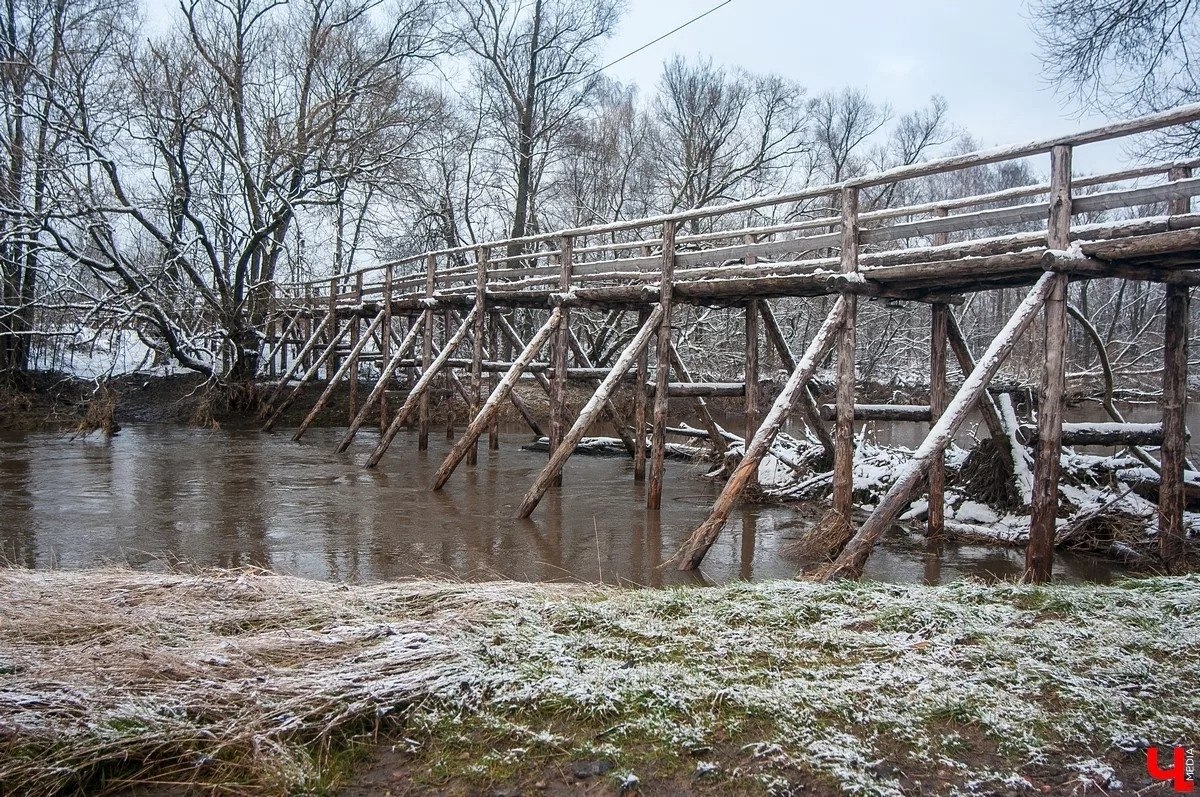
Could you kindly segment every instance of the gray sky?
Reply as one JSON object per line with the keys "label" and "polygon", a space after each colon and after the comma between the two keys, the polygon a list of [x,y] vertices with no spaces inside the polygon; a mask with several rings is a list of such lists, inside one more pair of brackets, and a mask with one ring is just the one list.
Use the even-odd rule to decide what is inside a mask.
{"label": "gray sky", "polygon": [[[849,85],[865,89],[874,100],[890,102],[898,114],[923,105],[933,93],[947,97],[951,121],[973,134],[983,147],[1012,144],[1101,125],[1104,117],[1081,116],[1044,81],[1026,5],[1020,0],[733,0],[730,4],[659,43],[611,68],[607,74],[650,90],[657,79],[663,60],[672,54],[711,56],[716,63],[741,66],[750,71],[779,73],[805,85],[812,94]],[[607,44],[605,63],[618,58],[717,4],[720,0],[631,0],[615,37]],[[1123,161],[1120,145],[1094,145],[1082,148],[1075,155],[1076,172],[1094,171]]]}
{"label": "gray sky", "polygon": [[[1102,125],[1107,119],[1096,115],[1082,115],[1044,81],[1026,5],[1022,0],[736,0],[661,42],[607,70],[612,77],[641,86],[645,96],[652,93],[664,60],[673,54],[710,56],[715,62],[758,72],[776,72],[802,83],[812,94],[849,85],[863,89],[876,101],[888,101],[898,115],[923,105],[936,93],[947,98],[951,122],[971,133],[983,147],[1013,144]],[[628,8],[615,35],[606,45],[603,63],[613,61],[716,5],[721,0],[627,0]],[[1076,174],[1115,168],[1126,160],[1119,142],[1077,148],[1074,158]],[[152,31],[161,30],[175,4],[167,0],[142,0]]]}

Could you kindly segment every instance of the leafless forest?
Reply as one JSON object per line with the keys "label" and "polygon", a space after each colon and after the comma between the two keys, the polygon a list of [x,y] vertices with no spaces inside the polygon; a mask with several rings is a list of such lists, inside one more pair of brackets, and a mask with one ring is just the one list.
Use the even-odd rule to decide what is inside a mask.
{"label": "leafless forest", "polygon": [[[603,46],[622,18],[619,0],[297,0],[185,0],[154,25],[132,0],[3,0],[1,88],[5,112],[0,169],[0,250],[4,292],[0,320],[0,366],[6,374],[65,367],[74,351],[111,340],[141,342],[147,366],[171,364],[226,384],[252,379],[259,369],[271,285],[332,276],[418,252],[644,216],[818,185],[979,146],[938,95],[921,108],[899,108],[854,86],[818,95],[779,75],[750,73],[696,56],[668,58],[653,82],[624,86],[605,75]],[[1184,70],[1194,17],[1187,4],[1052,1],[1034,9],[1047,53],[1072,53],[1072,59],[1047,57],[1047,69],[1060,84],[1117,115],[1166,107],[1196,96]],[[1095,281],[1072,286],[1070,300],[1087,324],[1072,324],[1069,363],[1082,390],[1100,384],[1099,339],[1121,390],[1152,386],[1161,356],[1162,286],[1143,282]],[[859,378],[902,389],[921,383],[929,324],[918,309],[873,302],[860,311]],[[863,194],[863,211],[1045,183],[1044,163],[968,169]],[[678,343],[715,376],[740,369],[742,324],[727,311],[698,309],[681,319]],[[980,293],[959,310],[968,338],[988,340],[1020,299],[1010,290]],[[607,365],[632,333],[615,314],[582,315],[580,332],[597,366]],[[809,334],[827,311],[826,300],[795,299],[779,305],[784,332]],[[828,213],[831,209],[800,204],[724,217],[704,223],[741,227]],[[1194,139],[1187,133],[1147,141],[1130,156],[1149,162],[1189,156]],[[1139,208],[1095,215],[1095,221],[1158,212]],[[1037,370],[1013,367],[1013,379],[1033,378]],[[1127,35],[1146,30],[1164,31],[1158,39]]]}

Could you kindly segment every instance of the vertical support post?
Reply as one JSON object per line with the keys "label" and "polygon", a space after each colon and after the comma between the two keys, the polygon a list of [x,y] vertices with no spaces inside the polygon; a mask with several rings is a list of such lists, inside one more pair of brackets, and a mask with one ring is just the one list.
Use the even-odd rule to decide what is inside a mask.
{"label": "vertical support post", "polygon": [[[472,358],[472,384],[470,394],[469,417],[473,420],[478,413],[482,402],[483,380],[482,363],[483,359],[486,312],[486,285],[490,251],[488,247],[479,247],[476,251],[476,262],[477,266],[475,299],[476,313],[474,321]],[[477,461],[477,441],[473,440],[467,452],[468,465],[475,465]]]}
{"label": "vertical support post", "polygon": [[[644,349],[639,354],[637,361],[637,373],[634,388],[634,405],[633,438],[635,445],[633,460],[633,473],[635,482],[644,482],[646,475],[646,435],[647,411],[648,351]],[[644,327],[650,313],[650,308],[644,307],[639,310],[638,321],[638,329]]]}
{"label": "vertical support post", "polygon": [[[1188,348],[1190,291],[1186,286],[1170,284],[1166,286],[1166,308],[1164,338],[1164,367],[1161,405],[1163,437],[1160,453],[1161,471],[1159,497],[1159,544],[1160,554],[1169,572],[1182,572],[1184,568],[1184,486]],[[1173,215],[1190,213],[1191,198],[1170,199],[1169,213]],[[1191,177],[1191,169],[1173,168],[1169,173],[1169,179],[1173,181]]]}
{"label": "vertical support post", "polygon": [[671,334],[671,316],[676,229],[675,222],[664,222],[663,232],[662,257],[660,271],[660,291],[659,300],[662,311],[659,323],[656,345],[656,389],[654,399],[651,459],[647,494],[647,509],[660,510],[664,473],[667,417],[669,406],[669,389]]}
{"label": "vertical support post", "polygon": [[[550,400],[550,414],[548,434],[549,450],[548,456],[552,457],[562,440],[565,427],[566,413],[566,394],[568,362],[570,311],[564,304],[561,308],[561,319],[554,336],[551,360],[552,374]],[[559,289],[564,293],[570,292],[573,266],[573,239],[569,236],[563,236],[560,241],[560,272]],[[561,486],[562,474],[560,469],[552,481],[552,486]]]}
{"label": "vertical support post", "polygon": [[[384,319],[379,341],[380,365],[381,372],[391,358],[392,326],[392,289],[394,266],[389,264],[385,269],[382,300],[383,304]],[[385,391],[379,398],[380,407],[379,420],[381,433],[386,429],[388,414],[388,405]]]}
{"label": "vertical support post", "polygon": [[[1052,574],[1058,500],[1065,376],[1067,274],[1054,276],[1044,308],[1044,366],[1039,394],[1038,417],[1038,438],[1035,453],[1034,475],[1029,542],[1026,551],[1026,579],[1038,584],[1048,581]],[[1071,148],[1060,144],[1052,149],[1050,203],[1047,245],[1049,249],[1064,250],[1069,246],[1071,212]]]}
{"label": "vertical support post", "polygon": [[[338,321],[336,313],[339,285],[339,279],[335,277],[330,280],[330,294],[328,304],[328,309],[331,319],[328,331],[331,341],[338,335]],[[340,359],[335,351],[325,365],[326,379],[330,378],[333,372],[340,368]]]}
{"label": "vertical support post", "polygon": [[[947,380],[947,342],[949,307],[944,302],[931,305],[930,394],[929,398],[931,411],[930,426],[931,431],[944,412],[949,399]],[[943,451],[931,460],[928,487],[929,505],[927,519],[926,536],[932,538],[941,537],[944,533],[945,456]]]}
{"label": "vertical support post", "polygon": [[[494,311],[490,311],[488,324],[489,338],[488,350],[493,358],[497,358],[499,337],[497,314]],[[499,429],[497,417],[493,415],[489,428],[489,450],[499,450]],[[493,373],[490,384],[491,389],[495,390],[500,383],[500,377],[499,373]]]}
{"label": "vertical support post", "polygon": [[[853,502],[853,449],[855,382],[856,317],[857,297],[851,293],[843,293],[847,311],[837,340],[838,364],[836,407],[837,412],[834,439],[833,511],[848,522],[852,516]],[[841,201],[841,245],[840,262],[842,274],[856,272],[858,267],[858,189],[854,187],[842,188]]]}
{"label": "vertical support post", "polygon": [[759,329],[760,313],[758,300],[749,300],[745,308],[745,440],[752,439],[759,425],[760,420],[761,400],[759,380]]}
{"label": "vertical support post", "polygon": [[[424,311],[423,345],[422,352],[422,373],[426,372],[432,361],[432,353],[434,326],[433,296],[436,284],[436,256],[431,253],[426,257],[426,307]],[[427,389],[421,396],[418,409],[419,422],[418,450],[428,450],[430,419],[429,393]]]}
{"label": "vertical support post", "polygon": [[[348,375],[349,381],[348,414],[348,421],[353,419],[357,415],[358,405],[359,374],[358,369],[358,353],[363,319],[357,313],[353,318],[350,339],[351,350],[353,353],[349,361]],[[363,272],[357,272],[355,284],[355,304],[361,307],[363,294]]]}
{"label": "vertical support post", "polygon": [[[443,379],[446,412],[447,416],[445,434],[445,439],[451,442],[455,437],[454,391],[457,379],[452,366],[448,366]],[[449,345],[452,335],[451,328],[458,321],[455,314],[450,308],[446,308],[443,313],[443,339],[442,343],[443,349]],[[468,397],[464,396],[464,401]]]}
{"label": "vertical support post", "polygon": [[[744,402],[745,421],[744,426],[744,437],[747,446],[753,438],[761,420],[760,408],[761,399],[759,377],[759,328],[760,314],[759,301],[752,299],[745,304],[745,358],[744,381],[745,385]],[[747,254],[744,259],[745,265],[753,265],[758,260],[754,254]],[[749,233],[746,237],[746,244],[755,244],[756,237]],[[757,473],[754,473],[751,481],[757,486]]]}
{"label": "vertical support post", "polygon": [[[313,286],[309,284],[305,286],[305,302],[304,302],[306,314],[304,315],[302,327],[303,335],[303,341],[301,344],[310,340],[313,333],[315,318],[316,307]],[[304,370],[311,366],[311,353],[305,353],[302,359],[301,366]]]}
{"label": "vertical support post", "polygon": [[274,354],[278,343],[282,341],[284,330],[284,324],[282,319],[278,314],[278,285],[272,281],[268,297],[268,318],[271,319],[269,326],[271,334],[268,344],[268,350],[270,357],[268,364],[268,376],[273,379],[276,375],[276,360]]}

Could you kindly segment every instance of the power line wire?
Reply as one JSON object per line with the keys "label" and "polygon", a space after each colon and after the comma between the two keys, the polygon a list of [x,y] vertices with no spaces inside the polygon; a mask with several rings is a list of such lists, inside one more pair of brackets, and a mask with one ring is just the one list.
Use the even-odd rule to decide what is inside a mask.
{"label": "power line wire", "polygon": [[645,50],[731,3],[734,0],[724,0],[724,1],[649,42],[633,50],[581,77],[569,85],[574,85],[583,82],[617,64]]}

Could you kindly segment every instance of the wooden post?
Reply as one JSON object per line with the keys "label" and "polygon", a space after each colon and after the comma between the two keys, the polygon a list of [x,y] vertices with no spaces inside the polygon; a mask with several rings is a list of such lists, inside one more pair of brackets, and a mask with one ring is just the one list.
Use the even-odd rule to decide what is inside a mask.
{"label": "wooden post", "polygon": [[[352,345],[350,355],[328,381],[325,389],[292,437],[294,441],[299,441],[306,431],[326,405],[334,392],[339,381],[348,374],[352,381],[357,379],[356,368],[359,355],[383,320],[383,313],[381,312],[374,317],[365,334],[360,337],[356,335],[359,320],[356,315],[351,329]],[[357,416],[357,412],[351,418],[351,422]]]}
{"label": "wooden post", "polygon": [[473,416],[463,436],[450,451],[435,474],[432,489],[436,491],[441,490],[469,450],[476,446],[476,442],[484,429],[490,425],[501,405],[509,396],[524,370],[540,352],[549,338],[561,325],[561,308],[556,308],[546,323],[534,336],[518,356],[488,398],[481,411]]}
{"label": "wooden post", "polygon": [[424,400],[427,395],[430,384],[467,334],[473,324],[476,311],[473,307],[457,330],[446,342],[439,354],[426,367],[404,403],[382,435],[378,444],[366,462],[366,467],[371,468],[376,466],[413,410],[415,404]]}
{"label": "wooden post", "polygon": [[945,448],[983,395],[989,382],[1013,350],[1021,335],[1032,322],[1052,291],[1055,275],[1045,274],[1040,278],[990,345],[947,406],[942,416],[909,460],[900,468],[896,479],[871,514],[844,548],[824,575],[826,579],[861,576],[866,562],[875,545],[909,502],[914,490],[923,482],[932,459],[943,454]]}
{"label": "wooden post", "polygon": [[[483,383],[482,365],[486,315],[486,287],[490,252],[488,247],[479,247],[476,252],[477,267],[475,300],[476,312],[473,335],[472,362],[472,383],[470,393],[469,415],[473,419],[478,415],[482,399]],[[474,466],[477,461],[477,436],[472,440],[467,453],[468,464]]]}
{"label": "wooden post", "polygon": [[[832,461],[834,449],[833,439],[820,416],[819,409],[810,387],[806,384],[798,396],[798,405],[806,423],[816,436],[823,448],[827,457]],[[796,365],[795,357],[785,339],[768,301],[759,299],[758,303],[767,339],[771,341],[784,367],[789,373],[795,369]]]}
{"label": "wooden post", "polygon": [[[751,299],[745,306],[745,374],[744,378],[745,386],[744,408],[745,412],[744,438],[747,442],[752,439],[760,424],[760,404],[761,400],[759,358],[759,326],[760,316],[759,301]],[[757,262],[756,256],[748,253],[744,259],[745,265],[750,266]],[[746,234],[746,244],[756,243],[756,235]]]}
{"label": "wooden post", "polygon": [[747,442],[745,455],[722,490],[708,518],[694,530],[690,538],[673,558],[679,570],[690,570],[698,568],[722,529],[743,490],[757,471],[759,464],[778,434],[801,390],[815,372],[821,359],[829,349],[843,324],[847,305],[846,296],[838,299],[786,383],[752,440]]}
{"label": "wooden post", "polygon": [[[358,358],[362,348],[358,344],[362,333],[361,328],[363,319],[356,313],[351,321],[352,327],[350,343],[353,354],[349,359],[349,389],[347,421],[351,420],[357,414],[358,404],[359,377],[358,368]],[[361,307],[362,301],[363,279],[362,271],[356,274],[355,293],[356,299],[355,304]],[[364,336],[369,338],[371,333],[369,332]]]}
{"label": "wooden post", "polygon": [[660,305],[621,353],[608,374],[582,409],[579,416],[550,457],[549,461],[524,497],[517,516],[528,519],[546,492],[555,482],[565,463],[630,367],[641,349],[646,347],[656,327],[661,331],[661,318],[665,311]]}
{"label": "wooden post", "polygon": [[[551,458],[561,442],[565,427],[566,413],[566,393],[568,364],[570,311],[564,305],[561,309],[561,317],[553,340],[551,363],[552,368],[548,446]],[[564,293],[570,292],[573,263],[573,239],[569,236],[563,236],[560,241],[560,270],[559,289]],[[554,482],[555,486],[561,485],[561,470],[556,476]]]}
{"label": "wooden post", "polygon": [[671,315],[676,228],[675,223],[668,220],[663,226],[663,235],[659,306],[661,310],[656,345],[656,389],[654,401],[651,460],[647,493],[647,509],[660,510],[664,473],[667,416],[669,407],[669,393],[668,388],[670,371]]}
{"label": "wooden post", "polygon": [[[385,269],[383,295],[384,322],[379,342],[380,364],[381,369],[390,359],[393,326],[392,321],[392,286],[394,275],[394,266],[390,264]],[[379,427],[381,432],[386,429],[388,413],[388,404],[385,392],[380,398]]]}
{"label": "wooden post", "polygon": [[278,306],[277,287],[276,283],[271,282],[268,296],[268,305],[267,316],[269,320],[268,327],[271,337],[268,343],[268,376],[273,379],[276,374],[276,361],[274,355],[274,351],[276,347],[276,338],[282,340],[284,326],[282,317],[278,315]]}
{"label": "wooden post", "polygon": [[745,394],[744,401],[745,415],[744,436],[745,440],[751,440],[760,423],[760,402],[761,398],[759,364],[759,324],[760,318],[759,301],[751,300],[745,305]]}
{"label": "wooden post", "polygon": [[[444,378],[446,398],[445,402],[446,420],[445,439],[449,441],[455,438],[455,416],[453,391],[457,377],[454,373],[453,367],[448,367]],[[453,325],[462,320],[451,308],[446,308],[443,312],[443,346],[448,345]],[[465,404],[468,400],[466,396],[462,396]]]}
{"label": "wooden post", "polygon": [[[333,319],[332,325],[329,330],[329,334],[331,339],[338,334],[338,322],[336,313],[339,288],[339,279],[335,277],[330,280],[330,293],[327,311]],[[325,374],[327,381],[333,370],[337,370],[340,363],[340,359],[334,351],[327,362]]]}
{"label": "wooden post", "polygon": [[314,332],[310,334],[289,367],[284,371],[264,403],[264,414],[269,411],[276,400],[286,388],[288,382],[297,370],[306,363],[311,363],[310,352],[316,347],[323,332],[331,320],[331,316],[326,316]]}
{"label": "wooden post", "polygon": [[[718,454],[722,456],[727,451],[728,445],[720,427],[712,415],[703,396],[697,395],[692,400],[700,420],[706,431],[710,442]],[[692,383],[693,379],[673,342],[670,349],[672,364],[679,379],[685,383]]]}
{"label": "wooden post", "polygon": [[[1044,364],[1038,403],[1038,438],[1035,449],[1034,476],[1029,541],[1026,550],[1026,579],[1039,583],[1048,581],[1052,574],[1058,500],[1065,379],[1067,274],[1055,274],[1046,300],[1044,312],[1045,339],[1044,344]],[[1053,147],[1051,163],[1051,185],[1047,245],[1052,250],[1068,249],[1071,218],[1071,148],[1061,145]]]}
{"label": "wooden post", "polygon": [[[931,429],[937,423],[945,409],[948,398],[947,375],[947,322],[950,309],[945,303],[934,303],[931,307],[930,395]],[[928,495],[929,504],[926,531],[927,537],[941,537],[944,532],[945,457],[943,452],[933,458],[929,474]]]}
{"label": "wooden post", "polygon": [[[488,326],[489,336],[488,350],[493,357],[497,357],[499,340],[497,318],[497,314],[493,310],[489,314],[489,322]],[[497,417],[494,415],[489,426],[489,450],[499,450],[499,427]],[[491,379],[491,387],[493,391],[499,386],[500,376],[494,374]]]}
{"label": "wooden post", "polygon": [[[436,285],[436,255],[429,253],[426,260],[426,298],[427,304],[424,313],[422,360],[422,377],[429,368],[432,361],[432,351],[435,320],[434,321],[433,296]],[[428,391],[421,394],[418,412],[419,424],[418,449],[422,451],[427,450],[429,443],[430,409]]]}
{"label": "wooden post", "polygon": [[[607,399],[604,404],[603,411],[605,417],[613,422],[617,433],[625,446],[631,457],[635,455],[636,443],[627,430],[626,422],[611,400]],[[566,329],[570,349],[576,359],[577,366],[584,368],[593,368],[593,364],[583,347],[572,330]],[[594,383],[599,385],[599,379]]]}
{"label": "wooden post", "polygon": [[[1186,422],[1188,343],[1190,288],[1182,285],[1169,284],[1166,289],[1166,308],[1164,338],[1164,365],[1162,397],[1161,401],[1163,440],[1160,452],[1161,473],[1158,505],[1159,513],[1159,553],[1169,573],[1182,573],[1185,569],[1184,542],[1186,531],[1183,523]],[[1169,212],[1173,215],[1190,213],[1191,198],[1171,199]],[[1169,174],[1169,179],[1175,181],[1191,176],[1191,169],[1175,168]]]}
{"label": "wooden post", "polygon": [[[837,415],[834,438],[835,447],[832,510],[848,521],[853,515],[853,451],[855,384],[856,317],[857,297],[852,293],[844,293],[846,309],[843,325],[838,338]],[[852,273],[858,270],[858,188],[848,187],[842,190],[841,237],[841,273]]]}
{"label": "wooden post", "polygon": [[327,374],[331,375],[329,362],[336,347],[344,336],[349,332],[349,327],[345,327],[336,333],[331,330],[328,342],[320,355],[305,372],[289,394],[273,407],[272,413],[262,428],[263,431],[270,431],[281,418],[286,410],[296,399],[306,384],[316,376],[320,368],[324,365]]}
{"label": "wooden post", "polygon": [[[637,373],[634,389],[634,406],[633,439],[635,443],[635,449],[633,457],[633,474],[635,483],[645,481],[646,471],[646,440],[647,406],[648,354],[644,348],[639,354],[637,360]],[[639,328],[644,328],[650,313],[650,308],[643,307],[639,310],[638,321]]]}
{"label": "wooden post", "polygon": [[[416,337],[425,323],[423,316],[417,316],[415,322],[410,328],[405,337],[382,370],[381,374],[375,385],[356,417],[352,420],[337,449],[338,453],[344,452],[349,446],[355,437],[358,430],[365,421],[370,410],[377,400],[382,401],[386,392],[386,388],[400,362],[414,345],[416,341]],[[386,427],[381,432],[386,431]]]}

